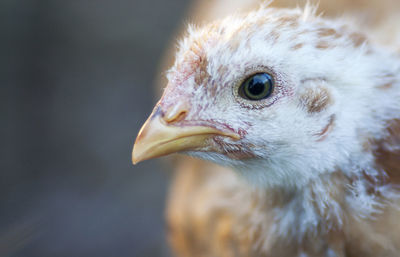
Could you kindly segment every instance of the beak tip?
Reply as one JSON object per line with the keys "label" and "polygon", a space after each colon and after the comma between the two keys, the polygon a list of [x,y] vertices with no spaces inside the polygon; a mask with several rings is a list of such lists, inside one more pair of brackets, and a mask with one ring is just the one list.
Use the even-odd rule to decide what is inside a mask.
{"label": "beak tip", "polygon": [[132,152],[132,161],[133,165],[135,165],[139,163],[141,161],[143,160],[137,157],[137,154],[135,150],[136,143],[135,145]]}
{"label": "beak tip", "polygon": [[132,158],[132,164],[135,165],[139,162],[133,157]]}

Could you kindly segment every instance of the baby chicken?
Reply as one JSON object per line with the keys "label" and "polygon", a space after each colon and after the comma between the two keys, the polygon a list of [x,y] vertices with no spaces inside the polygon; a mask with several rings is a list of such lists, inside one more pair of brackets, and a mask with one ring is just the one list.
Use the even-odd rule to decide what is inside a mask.
{"label": "baby chicken", "polygon": [[400,59],[397,54],[377,44],[366,35],[357,31],[344,20],[323,18],[314,14],[316,10],[308,5],[305,9],[279,9],[264,7],[244,15],[231,16],[201,27],[189,27],[187,36],[181,41],[175,63],[168,73],[168,84],[162,96],[137,137],[132,156],[134,163],[144,160],[179,152],[218,164],[204,169],[182,165],[179,173],[186,173],[176,182],[169,210],[171,241],[180,256],[324,256],[328,257],[341,256],[400,256],[400,195],[397,189],[400,178]]}

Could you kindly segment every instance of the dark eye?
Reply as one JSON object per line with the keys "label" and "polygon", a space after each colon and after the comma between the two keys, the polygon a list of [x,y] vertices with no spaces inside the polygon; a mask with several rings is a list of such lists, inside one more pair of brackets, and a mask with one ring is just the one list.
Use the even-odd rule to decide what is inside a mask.
{"label": "dark eye", "polygon": [[244,98],[246,99],[255,101],[264,99],[270,96],[273,91],[274,83],[273,79],[271,75],[267,73],[258,73],[251,76],[244,81],[241,85],[239,89],[239,95]]}

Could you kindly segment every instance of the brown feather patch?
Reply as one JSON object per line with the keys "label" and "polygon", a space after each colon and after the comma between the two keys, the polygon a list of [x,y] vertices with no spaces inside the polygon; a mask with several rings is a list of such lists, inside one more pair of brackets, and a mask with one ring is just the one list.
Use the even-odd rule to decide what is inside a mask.
{"label": "brown feather patch", "polygon": [[335,115],[331,115],[327,124],[317,135],[320,138],[316,141],[323,141],[327,136],[332,129],[332,128],[334,124],[335,119],[336,119]]}
{"label": "brown feather patch", "polygon": [[373,153],[376,159],[377,165],[385,171],[388,176],[389,182],[391,183],[400,185],[400,119],[396,119],[389,123],[387,130],[388,135],[385,139],[372,143],[375,150],[374,149]]}
{"label": "brown feather patch", "polygon": [[315,47],[318,49],[324,49],[333,48],[334,46],[329,43],[330,42],[324,41],[319,41],[316,45]]}
{"label": "brown feather patch", "polygon": [[359,33],[355,33],[357,32],[350,34],[350,36],[349,36],[353,43],[355,47],[359,47],[362,44],[367,41],[367,39],[363,34]]}
{"label": "brown feather patch", "polygon": [[297,50],[303,47],[305,45],[303,43],[299,43],[291,47],[292,50]]}
{"label": "brown feather patch", "polygon": [[318,31],[318,36],[321,37],[332,37],[332,36],[336,38],[338,38],[342,37],[342,34],[335,30],[336,29],[330,28],[320,28]]}
{"label": "brown feather patch", "polygon": [[332,98],[329,92],[326,88],[322,87],[317,87],[315,88],[309,88],[305,89],[304,93],[300,96],[300,102],[303,107],[305,107],[309,114],[310,113],[317,113],[322,111],[327,108],[331,103],[332,105]]}

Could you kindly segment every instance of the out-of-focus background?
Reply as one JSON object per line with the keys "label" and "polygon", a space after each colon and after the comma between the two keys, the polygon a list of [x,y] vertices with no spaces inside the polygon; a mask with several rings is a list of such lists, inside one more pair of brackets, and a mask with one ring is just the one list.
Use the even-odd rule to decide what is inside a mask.
{"label": "out-of-focus background", "polygon": [[0,5],[1,130],[0,213],[0,256],[47,257],[110,256],[169,256],[164,233],[164,209],[169,177],[168,167],[157,161],[148,161],[135,166],[131,165],[131,151],[136,134],[157,100],[154,85],[159,76],[159,63],[166,47],[173,38],[174,32],[182,23],[184,14],[190,2],[186,0],[9,0],[1,0]]}
{"label": "out-of-focus background", "polygon": [[[131,165],[131,150],[138,130],[151,111],[161,88],[155,85],[163,80],[160,67],[165,67],[165,54],[187,17],[196,22],[210,20],[243,6],[249,7],[262,0],[201,0],[195,1],[175,0],[0,0],[0,109],[1,115],[0,138],[0,257],[114,257],[165,257],[171,255],[165,239],[164,212],[171,167],[157,160],[147,161],[135,166]],[[345,9],[362,14],[367,23],[373,24],[389,15],[386,9],[399,10],[398,0],[320,0],[320,8],[327,15],[343,14]],[[273,5],[294,6],[306,0],[274,0]],[[390,35],[393,28],[389,26],[382,36]],[[398,12],[392,11],[393,17],[398,19]]]}

